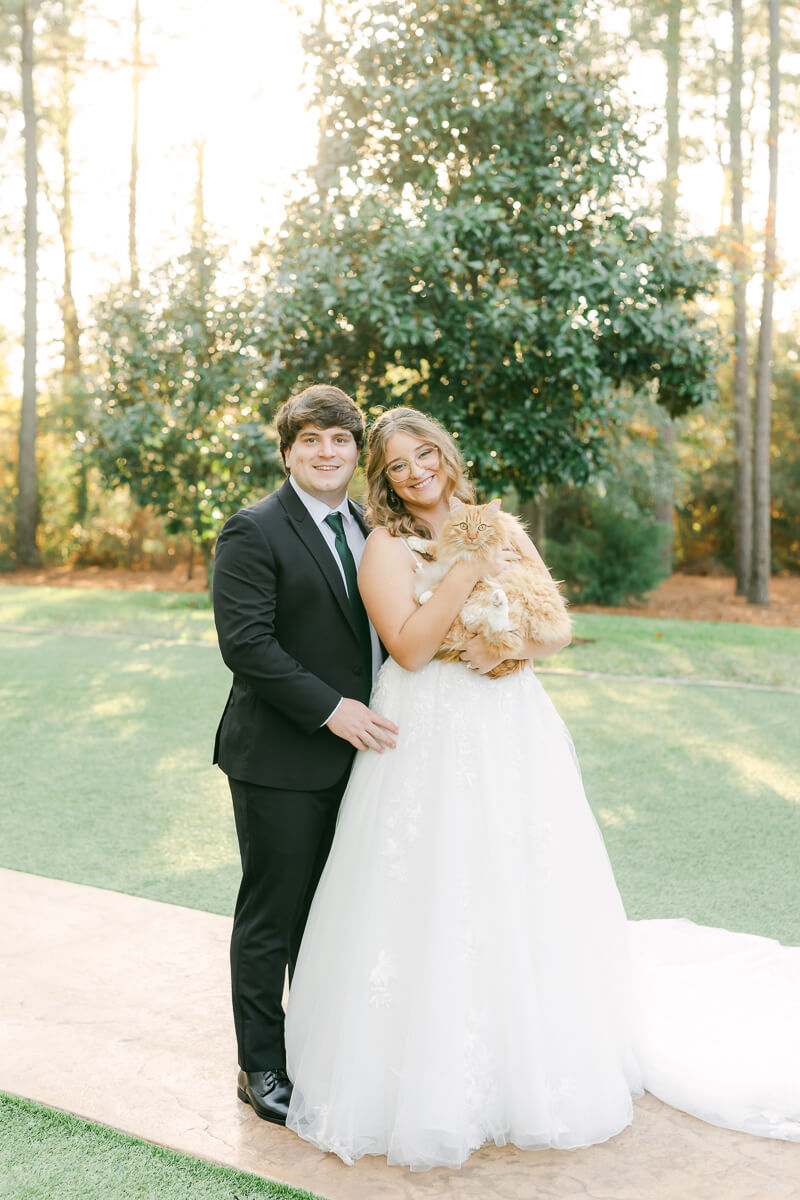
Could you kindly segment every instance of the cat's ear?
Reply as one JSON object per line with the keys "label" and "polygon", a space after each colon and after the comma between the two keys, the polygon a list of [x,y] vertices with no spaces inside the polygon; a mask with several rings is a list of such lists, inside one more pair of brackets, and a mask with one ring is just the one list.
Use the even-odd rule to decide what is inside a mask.
{"label": "cat's ear", "polygon": [[454,495],[450,498],[449,506],[450,512],[457,512],[462,510],[466,507],[464,503]]}
{"label": "cat's ear", "polygon": [[485,510],[487,514],[493,516],[500,511],[502,501],[501,498],[496,498],[487,504]]}

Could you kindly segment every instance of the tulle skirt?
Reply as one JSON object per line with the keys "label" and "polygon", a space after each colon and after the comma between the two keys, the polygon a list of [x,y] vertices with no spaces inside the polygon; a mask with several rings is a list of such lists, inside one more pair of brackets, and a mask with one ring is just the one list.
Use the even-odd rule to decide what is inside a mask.
{"label": "tulle skirt", "polygon": [[[422,1170],[438,1165],[457,1167],[480,1145],[513,1143],[522,1148],[576,1148],[608,1139],[632,1121],[632,1098],[646,1087],[687,1111],[715,1108],[715,1057],[697,1060],[696,997],[686,985],[686,922],[627,922],[601,835],[586,800],[570,735],[532,670],[490,681],[457,664],[433,663],[411,674],[389,660],[379,674],[371,704],[401,727],[396,750],[358,754],[342,806],[333,847],[315,898],[290,993],[286,1025],[287,1067],[295,1086],[287,1126],[349,1164],[364,1154],[387,1155],[388,1162]],[[748,1108],[753,1094],[745,1087],[739,1107]],[[700,1075],[710,1092],[696,1101]],[[790,1085],[780,1107],[791,1109]],[[716,982],[721,998],[731,981]]]}

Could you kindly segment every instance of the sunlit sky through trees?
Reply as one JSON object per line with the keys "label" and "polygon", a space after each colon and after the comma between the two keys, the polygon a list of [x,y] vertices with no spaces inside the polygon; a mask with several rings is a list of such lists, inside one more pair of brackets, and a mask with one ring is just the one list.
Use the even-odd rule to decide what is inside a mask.
{"label": "sunlit sky through trees", "polygon": [[[143,72],[141,91],[138,243],[142,272],[188,247],[191,235],[196,139],[205,140],[205,212],[211,231],[232,248],[234,261],[244,259],[266,228],[276,229],[292,174],[314,158],[317,134],[314,113],[307,111],[309,77],[300,45],[300,28],[319,17],[319,0],[303,0],[291,7],[280,0],[142,0],[142,55],[151,64]],[[94,298],[115,280],[127,277],[127,217],[132,101],[131,74],[130,63],[133,0],[103,0],[87,25],[89,66],[76,84],[73,134],[75,291],[82,318],[85,322]],[[16,355],[13,344],[21,330],[22,298],[21,236],[24,195],[21,147],[21,114],[14,113],[7,138],[0,187],[0,225],[19,233],[0,247],[3,294],[0,316],[12,365]],[[680,204],[693,234],[714,234],[723,218],[724,184],[711,121],[682,115],[682,133],[696,133],[707,156],[682,168]],[[779,322],[788,320],[797,302],[800,267],[800,229],[793,214],[800,188],[800,137],[791,129],[782,135],[778,224],[779,255],[785,271],[775,308]],[[58,359],[60,328],[57,303],[61,282],[61,255],[54,212],[45,196],[40,199],[41,369]],[[664,71],[659,55],[635,56],[625,86],[631,97],[651,111],[653,161],[646,174],[654,188],[662,176]],[[763,228],[767,184],[765,150],[761,146],[746,215],[758,232]],[[42,138],[42,174],[54,185],[60,174],[52,137]],[[14,95],[20,90],[14,69],[5,67],[1,84]],[[754,124],[766,129],[767,111],[754,111]],[[724,25],[711,33],[722,46],[729,34]],[[612,25],[625,15],[605,4]],[[692,98],[687,105],[696,114],[703,102]]]}

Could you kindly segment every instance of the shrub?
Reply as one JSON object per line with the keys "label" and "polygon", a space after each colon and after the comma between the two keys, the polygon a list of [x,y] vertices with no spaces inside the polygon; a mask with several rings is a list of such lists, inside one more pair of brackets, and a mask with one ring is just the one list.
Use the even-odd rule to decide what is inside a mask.
{"label": "shrub", "polygon": [[548,512],[549,528],[546,540],[546,560],[555,577],[564,580],[569,598],[576,603],[615,606],[641,599],[645,593],[655,587],[665,574],[661,553],[668,528],[645,514],[632,515],[619,512],[606,500],[585,492],[576,492],[563,498],[557,506]]}

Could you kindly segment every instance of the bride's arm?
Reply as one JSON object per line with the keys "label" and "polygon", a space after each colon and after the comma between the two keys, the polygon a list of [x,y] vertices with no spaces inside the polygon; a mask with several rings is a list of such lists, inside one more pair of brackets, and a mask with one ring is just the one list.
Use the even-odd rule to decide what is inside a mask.
{"label": "bride's arm", "polygon": [[454,565],[435,589],[431,598],[421,607],[413,596],[414,560],[402,538],[394,538],[384,529],[376,529],[370,534],[365,547],[358,575],[359,589],[369,616],[387,650],[399,665],[410,671],[418,670],[433,658],[458,612],[485,568],[485,563],[461,562]]}

